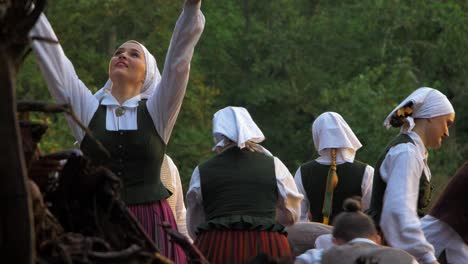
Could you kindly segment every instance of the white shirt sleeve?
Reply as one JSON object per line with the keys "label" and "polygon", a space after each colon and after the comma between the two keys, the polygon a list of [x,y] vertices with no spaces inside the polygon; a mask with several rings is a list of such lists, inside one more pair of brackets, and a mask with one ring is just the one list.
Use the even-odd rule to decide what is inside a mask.
{"label": "white shirt sleeve", "polygon": [[[59,44],[49,43],[44,41],[34,40],[32,44],[33,51],[35,52],[38,63],[51,94],[57,103],[62,104],[70,104],[72,109],[83,124],[87,126],[98,107],[99,103],[90,91],[78,77],[72,64],[65,54],[62,48]],[[41,37],[54,40],[58,40],[49,22],[43,13],[41,15],[35,25],[28,35],[31,37]],[[72,120],[67,117],[68,121],[76,140],[80,142],[85,134]]]}
{"label": "white shirt sleeve", "polygon": [[433,246],[427,241],[421,228],[421,222],[418,217],[417,212],[417,206],[419,191],[419,183],[422,173],[424,165],[424,160],[418,152],[415,145],[410,143],[396,145],[389,150],[380,168],[380,173],[383,179],[387,184],[384,196],[380,225],[387,241],[393,247],[402,249],[413,255],[417,260],[426,263],[431,263],[436,260]]}
{"label": "white shirt sleeve", "polygon": [[439,220],[431,215],[427,215],[421,219],[422,225],[422,229],[428,241],[434,246],[435,250],[435,255],[438,256],[445,250],[447,261],[449,263],[468,263],[468,245],[464,243],[464,242],[458,233],[457,233],[448,225],[444,222]]}
{"label": "white shirt sleeve", "polygon": [[189,77],[190,63],[194,52],[194,48],[199,39],[204,28],[205,19],[200,9],[201,2],[196,5],[186,4],[182,13],[177,21],[166,57],[160,83],[153,94],[149,98],[147,102],[147,108],[152,118],[157,131],[167,145],[173,128],[180,110],[185,93]]}
{"label": "white shirt sleeve", "polygon": [[202,194],[201,189],[200,175],[199,170],[197,165],[192,175],[188,191],[186,196],[187,198],[187,215],[186,217],[188,233],[194,241],[196,237],[195,233],[198,226],[206,221],[206,217],[204,211]]}
{"label": "white shirt sleeve", "polygon": [[367,165],[364,173],[361,186],[362,198],[362,207],[363,211],[367,210],[369,208],[371,200],[373,184],[374,168],[368,165]]}
{"label": "white shirt sleeve", "polygon": [[333,235],[331,234],[324,234],[319,236],[318,236],[315,241],[315,248],[317,249],[321,249],[326,250],[336,245],[333,242]]}
{"label": "white shirt sleeve", "polygon": [[296,257],[294,264],[320,264],[322,259],[323,251],[322,249],[311,249],[309,250],[308,250],[304,253]]}
{"label": "white shirt sleeve", "polygon": [[308,213],[310,209],[310,205],[309,201],[307,197],[307,194],[303,186],[302,180],[301,167],[299,167],[294,177],[295,183],[297,187],[299,193],[303,194],[303,198],[301,202],[301,213],[299,221],[304,222],[309,222],[308,215]]}
{"label": "white shirt sleeve", "polygon": [[175,218],[177,225],[178,231],[184,235],[191,240],[187,230],[186,219],[186,208],[184,203],[184,199],[182,186],[179,172],[176,166],[170,157],[166,155],[171,177],[172,175],[172,183],[174,187],[175,210]]}
{"label": "white shirt sleeve", "polygon": [[274,157],[275,170],[278,189],[277,219],[279,223],[286,226],[291,225],[297,222],[301,214],[301,202],[304,196],[300,193],[299,193],[293,178],[291,174],[287,168],[278,158]]}

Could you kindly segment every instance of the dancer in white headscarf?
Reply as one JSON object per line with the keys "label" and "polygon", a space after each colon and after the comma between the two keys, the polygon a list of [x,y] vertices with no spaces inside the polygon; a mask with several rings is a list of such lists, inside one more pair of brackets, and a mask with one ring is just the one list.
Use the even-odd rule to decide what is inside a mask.
{"label": "dancer in white headscarf", "polygon": [[298,220],[300,213],[300,203],[303,197],[298,192],[292,176],[288,170],[282,162],[259,144],[266,138],[254,122],[246,109],[241,107],[227,107],[215,113],[213,120],[213,133],[215,144],[214,150],[219,154],[195,168],[187,195],[187,224],[189,233],[198,247],[212,263],[244,263],[250,258],[262,252],[272,256],[291,256],[291,251],[286,236],[283,231],[285,225],[291,225]]}
{"label": "dancer in white headscarf", "polygon": [[387,242],[390,246],[402,249],[410,253],[419,261],[423,263],[437,263],[433,247],[426,239],[421,229],[421,222],[417,215],[422,216],[422,210],[430,203],[431,191],[430,181],[431,175],[427,162],[428,155],[427,148],[440,149],[443,140],[449,136],[448,129],[455,120],[455,111],[446,96],[437,90],[427,87],[423,87],[416,90],[394,109],[387,117],[384,122],[385,127],[401,127],[400,133],[386,148],[376,163],[371,204],[368,212],[380,227]]}
{"label": "dancer in white headscarf", "polygon": [[[334,217],[343,211],[342,205],[345,199],[354,196],[361,196],[363,208],[367,209],[369,205],[371,196],[373,175],[374,171],[372,167],[355,159],[356,152],[362,145],[342,116],[334,112],[326,112],[317,117],[312,126],[312,132],[315,148],[320,156],[316,159],[300,166],[295,175],[295,181],[299,191],[304,194],[304,198],[301,204],[301,221],[324,222],[323,208],[327,193],[326,186],[328,173],[332,164],[336,164],[336,173],[338,176],[338,181],[336,186],[333,190],[333,194],[331,203],[327,203],[331,206],[330,218],[326,224],[331,224]],[[332,152],[336,153],[333,159]]]}
{"label": "dancer in white headscarf", "polygon": [[[124,187],[121,194],[122,198],[164,255],[179,263],[187,262],[181,249],[169,240],[163,230],[161,223],[168,222],[176,229],[174,217],[166,199],[171,194],[160,182],[160,169],[166,147],[179,112],[182,103],[189,77],[190,63],[196,45],[204,28],[204,17],[200,10],[201,0],[186,0],[183,11],[176,24],[166,57],[163,74],[160,75],[154,58],[143,45],[135,41],[127,41],[117,48],[109,63],[109,79],[103,88],[94,96],[78,77],[72,64],[65,55],[60,45],[36,40],[31,43],[51,94],[58,103],[69,104],[82,122],[88,127],[107,150],[108,154],[104,153],[75,123],[69,122],[70,127],[84,154],[97,165],[106,166],[122,179]],[[46,17],[42,14],[37,23],[30,33],[31,37],[38,36],[58,40]]]}

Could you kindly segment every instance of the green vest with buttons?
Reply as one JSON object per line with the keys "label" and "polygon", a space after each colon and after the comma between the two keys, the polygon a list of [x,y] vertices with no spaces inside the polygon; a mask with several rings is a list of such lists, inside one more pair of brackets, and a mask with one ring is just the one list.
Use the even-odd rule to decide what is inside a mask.
{"label": "green vest with buttons", "polygon": [[124,187],[121,194],[122,199],[127,205],[153,202],[164,199],[170,196],[170,192],[164,187],[160,180],[160,171],[166,148],[167,147],[155,128],[153,121],[146,107],[146,100],[140,100],[137,110],[137,130],[124,130],[112,131],[106,130],[106,106],[100,105],[89,123],[89,128],[92,132],[94,137],[100,141],[109,152],[112,157],[108,158],[91,138],[86,134],[81,144],[81,149],[85,155],[91,160],[94,165],[100,165],[108,168],[116,174],[122,180]]}
{"label": "green vest with buttons", "polygon": [[[405,143],[410,143],[415,144],[409,135],[405,134],[401,134],[394,139],[393,139],[379,158],[376,164],[375,168],[371,201],[370,206],[366,213],[373,218],[376,225],[379,226],[382,211],[383,207],[383,200],[387,184],[384,182],[380,174],[380,168],[389,150],[394,146]],[[430,183],[427,179],[423,170],[420,178],[419,187],[419,193],[418,197],[417,208],[418,216],[421,217],[424,215],[424,211],[429,204],[430,204],[432,191],[433,188]]]}

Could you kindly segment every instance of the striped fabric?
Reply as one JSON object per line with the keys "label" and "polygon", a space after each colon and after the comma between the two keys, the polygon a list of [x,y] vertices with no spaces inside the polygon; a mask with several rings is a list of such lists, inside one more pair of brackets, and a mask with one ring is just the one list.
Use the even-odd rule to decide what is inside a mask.
{"label": "striped fabric", "polygon": [[274,257],[291,257],[291,250],[286,235],[276,232],[253,230],[214,230],[204,231],[198,235],[194,243],[212,264],[239,264],[246,263],[260,253],[264,253]]}
{"label": "striped fabric", "polygon": [[172,195],[165,200],[167,200],[169,205],[172,209],[173,213],[177,212],[176,211],[176,205],[175,184],[173,178],[174,177],[171,173],[171,170],[170,170],[168,157],[165,155],[161,166],[160,177],[161,181],[163,184],[173,195]]}
{"label": "striped fabric", "polygon": [[166,200],[161,200],[153,203],[132,205],[127,206],[130,210],[139,221],[142,226],[147,233],[153,240],[161,251],[161,254],[171,259],[176,263],[187,263],[185,254],[181,248],[177,245],[172,243],[168,234],[165,233],[163,227],[159,224],[165,222],[169,223],[173,229],[177,230],[177,227],[171,208]]}

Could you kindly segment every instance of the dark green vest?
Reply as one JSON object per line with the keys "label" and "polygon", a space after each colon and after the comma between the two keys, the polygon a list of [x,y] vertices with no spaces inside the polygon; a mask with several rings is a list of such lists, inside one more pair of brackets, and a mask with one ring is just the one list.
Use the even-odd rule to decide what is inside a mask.
{"label": "dark green vest", "polygon": [[223,228],[232,229],[249,229],[272,230],[276,231],[284,229],[275,223],[278,194],[274,162],[273,158],[261,153],[253,152],[246,150],[242,150],[237,147],[233,147],[226,150],[200,165],[199,168],[204,210],[207,222],[199,227],[199,229]]}
{"label": "dark green vest", "polygon": [[157,201],[169,197],[170,193],[162,184],[160,180],[160,170],[166,148],[165,144],[157,132],[155,128],[146,106],[146,100],[140,100],[137,112],[137,120],[138,130],[128,130],[110,131],[106,130],[106,106],[100,105],[90,122],[89,128],[93,133],[94,137],[100,141],[111,154],[111,158],[106,158],[105,154],[100,150],[92,139],[86,134],[81,144],[81,149],[86,156],[90,158],[93,164],[105,166],[110,169],[118,176],[122,179],[124,187],[121,194],[123,199],[126,204],[138,204]]}
{"label": "dark green vest", "polygon": [[[322,165],[314,160],[304,164],[301,167],[301,173],[303,186],[310,204],[309,210],[312,215],[312,222],[323,222],[323,218],[322,211],[326,186],[326,182],[330,166],[331,165]],[[363,177],[367,164],[355,160],[354,163],[344,163],[337,166],[338,184],[333,193],[332,212],[330,219],[331,224],[336,215],[343,211],[343,203],[345,199],[354,196],[362,196],[362,191],[361,187]]]}
{"label": "dark green vest", "polygon": [[[383,199],[385,192],[386,188],[386,184],[383,180],[380,174],[380,168],[389,150],[394,146],[405,143],[410,143],[415,144],[409,135],[405,134],[401,134],[393,139],[386,148],[383,153],[378,159],[375,167],[372,196],[371,201],[370,207],[367,212],[374,220],[376,225],[379,226],[380,220],[381,215],[383,207]],[[420,217],[424,215],[424,210],[429,204],[431,199],[432,187],[426,177],[423,170],[420,178],[419,187],[419,192],[417,205],[418,213]]]}

